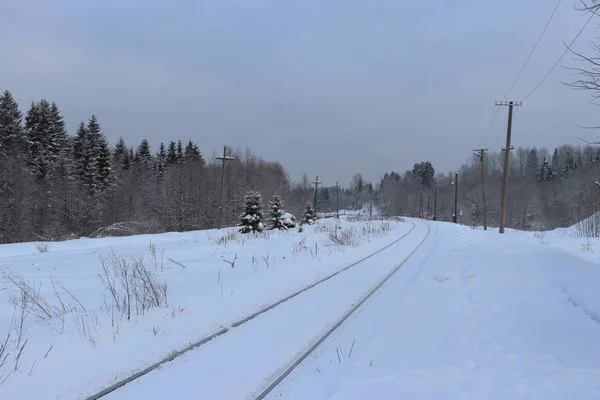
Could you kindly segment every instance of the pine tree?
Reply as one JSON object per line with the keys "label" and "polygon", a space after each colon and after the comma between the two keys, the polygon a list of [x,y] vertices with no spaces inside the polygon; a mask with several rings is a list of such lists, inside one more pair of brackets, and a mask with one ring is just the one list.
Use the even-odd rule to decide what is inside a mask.
{"label": "pine tree", "polygon": [[96,149],[97,157],[96,155],[98,173],[97,178],[97,186],[98,190],[102,191],[110,186],[113,178],[113,172],[111,160],[111,154],[107,139],[101,132],[97,140],[96,145]]}
{"label": "pine tree", "polygon": [[88,131],[83,121],[82,121],[77,128],[76,135],[73,142],[73,156],[76,162],[80,162],[83,157],[83,150],[86,145],[87,147],[88,135]]}
{"label": "pine tree", "polygon": [[565,157],[564,167],[563,168],[562,173],[563,177],[567,177],[571,172],[577,170],[577,165],[572,156],[571,153],[567,153]]}
{"label": "pine tree", "polygon": [[307,201],[305,210],[302,221],[303,224],[314,224],[316,220],[316,214],[315,210],[310,202],[308,202]]}
{"label": "pine tree", "polygon": [[553,180],[555,177],[554,171],[553,171],[552,167],[546,158],[544,156],[544,158],[539,168],[537,176],[537,180],[541,182],[547,182]]}
{"label": "pine tree", "polygon": [[121,161],[121,168],[126,171],[130,169],[132,161],[133,156],[132,155],[133,149],[128,149],[126,148]]}
{"label": "pine tree", "polygon": [[51,154],[54,162],[56,162],[58,158],[62,158],[68,150],[68,135],[66,129],[64,120],[57,105],[53,102],[50,109],[50,136],[49,151]]}
{"label": "pine tree", "polygon": [[240,216],[241,222],[240,226],[242,227],[240,230],[241,233],[262,232],[263,228],[262,216],[261,207],[261,197],[260,193],[256,192],[251,192],[246,195],[246,201],[245,212]]}
{"label": "pine tree", "polygon": [[136,162],[144,167],[148,170],[150,170],[152,166],[152,158],[151,149],[149,143],[147,139],[143,139],[137,149],[136,156]]}
{"label": "pine tree", "polygon": [[435,181],[435,170],[432,165],[428,160],[427,162],[422,162],[414,164],[412,172],[412,177],[418,182],[424,186],[429,188],[432,187]]}
{"label": "pine tree", "polygon": [[184,154],[183,145],[181,140],[178,140],[177,145],[176,156],[178,164],[179,163],[184,162]]}
{"label": "pine tree", "polygon": [[155,172],[159,179],[162,179],[164,174],[165,167],[167,163],[167,153],[165,148],[164,143],[161,142],[158,150],[155,157],[154,166]]}
{"label": "pine tree", "polygon": [[288,228],[283,218],[285,212],[283,208],[283,204],[280,195],[274,195],[272,200],[269,204],[270,206],[269,229],[287,230]]}
{"label": "pine tree", "polygon": [[187,144],[184,152],[184,156],[187,162],[188,161],[199,161],[203,164],[205,163],[199,148],[198,145],[189,140],[188,144]]}
{"label": "pine tree", "polygon": [[45,179],[50,172],[51,166],[51,154],[49,150],[51,146],[51,106],[46,100],[42,99],[39,103],[32,103],[26,117],[26,127],[28,143],[28,149],[29,163],[33,172],[39,180]]}
{"label": "pine tree", "polygon": [[176,143],[172,140],[169,144],[167,152],[167,165],[174,165],[177,161],[177,152]]}
{"label": "pine tree", "polygon": [[96,116],[92,115],[86,127],[82,122],[79,126],[74,143],[74,153],[81,184],[92,195],[103,191],[108,188],[113,178],[113,172],[111,160],[111,152],[106,138],[102,132],[101,128]]}
{"label": "pine tree", "polygon": [[561,171],[561,164],[558,151],[558,148],[555,148],[553,152],[553,155],[551,161],[551,166],[553,170],[558,172]]}
{"label": "pine tree", "polygon": [[121,165],[122,167],[123,161],[124,159],[127,154],[128,151],[127,146],[123,138],[124,137],[120,137],[117,142],[114,149],[113,154],[113,161],[115,165]]}
{"label": "pine tree", "polygon": [[13,98],[11,93],[6,89],[0,97],[0,152],[6,155],[15,155],[25,150],[26,142],[27,144],[25,133],[22,124],[22,114],[16,102]]}

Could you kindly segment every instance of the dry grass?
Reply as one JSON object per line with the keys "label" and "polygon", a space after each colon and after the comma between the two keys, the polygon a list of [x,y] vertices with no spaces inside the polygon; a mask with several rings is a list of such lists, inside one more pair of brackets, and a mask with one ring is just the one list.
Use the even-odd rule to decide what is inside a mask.
{"label": "dry grass", "polygon": [[152,261],[146,261],[143,256],[123,256],[111,252],[109,256],[102,258],[102,273],[100,277],[105,287],[109,292],[112,306],[130,321],[132,314],[142,315],[152,308],[168,306],[167,289],[167,284],[158,278],[158,272],[161,264]]}

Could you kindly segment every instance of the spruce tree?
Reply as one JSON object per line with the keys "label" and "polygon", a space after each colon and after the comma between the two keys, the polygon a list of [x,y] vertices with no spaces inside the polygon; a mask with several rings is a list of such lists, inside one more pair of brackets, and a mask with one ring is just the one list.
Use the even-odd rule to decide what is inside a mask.
{"label": "spruce tree", "polygon": [[158,150],[155,157],[154,166],[155,172],[158,178],[162,179],[167,161],[167,153],[165,148],[164,143],[161,142]]}
{"label": "spruce tree", "polygon": [[256,192],[250,192],[246,196],[245,212],[240,216],[241,222],[240,226],[241,226],[240,232],[246,234],[244,233],[257,232],[262,232],[263,228],[262,216],[261,207],[261,197],[260,193]]}
{"label": "spruce tree", "polygon": [[114,149],[113,154],[113,160],[115,165],[122,165],[124,158],[127,154],[128,151],[127,146],[123,138],[124,137],[120,137],[117,142]]}
{"label": "spruce tree", "polygon": [[86,127],[82,122],[79,126],[74,143],[74,153],[81,184],[92,195],[103,191],[112,183],[113,173],[111,158],[111,152],[106,138],[102,132],[101,128],[96,116],[92,115]]}
{"label": "spruce tree", "polygon": [[80,163],[83,157],[83,150],[86,145],[87,147],[88,135],[88,131],[83,121],[81,121],[77,129],[76,134],[73,143],[73,156],[76,162]]}
{"label": "spruce tree", "polygon": [[316,213],[311,202],[310,201],[306,203],[306,206],[302,221],[303,224],[314,224],[316,220]]}
{"label": "spruce tree", "polygon": [[28,144],[28,149],[29,163],[33,172],[39,180],[45,179],[50,172],[52,163],[51,142],[52,129],[51,122],[52,120],[50,103],[43,99],[38,103],[32,103],[31,107],[26,116],[26,125]]}
{"label": "spruce tree", "polygon": [[544,158],[541,165],[540,166],[537,177],[537,180],[541,182],[547,182],[553,180],[555,177],[554,171],[553,171],[552,167],[546,158],[544,156]]}
{"label": "spruce tree", "polygon": [[49,151],[51,154],[53,161],[56,162],[58,158],[62,158],[68,150],[68,135],[66,129],[64,120],[57,105],[53,102],[50,108],[50,136]]}
{"label": "spruce tree", "polygon": [[193,143],[190,139],[187,145],[184,152],[184,156],[186,161],[199,161],[203,164],[205,163],[199,148],[197,144]]}
{"label": "spruce tree", "polygon": [[174,165],[177,161],[177,152],[176,143],[172,140],[169,144],[167,152],[167,165]]}
{"label": "spruce tree", "polygon": [[22,114],[16,102],[13,98],[11,93],[6,89],[0,97],[0,152],[6,155],[16,155],[24,151],[26,143],[27,143],[25,133],[22,124]]}
{"label": "spruce tree", "polygon": [[181,140],[178,140],[177,144],[176,157],[178,163],[184,162],[184,154],[183,145]]}
{"label": "spruce tree", "polygon": [[132,149],[126,149],[123,156],[120,164],[122,169],[126,171],[129,170],[132,162],[132,157],[134,157],[130,154],[132,153]]}
{"label": "spruce tree", "polygon": [[97,139],[96,145],[97,175],[97,186],[98,190],[102,191],[109,187],[112,181],[113,176],[113,172],[111,160],[111,154],[107,139],[101,132]]}
{"label": "spruce tree", "polygon": [[283,204],[280,195],[274,195],[272,201],[269,203],[270,207],[269,225],[269,229],[287,230],[288,228],[283,218],[285,212],[283,208]]}
{"label": "spruce tree", "polygon": [[147,169],[150,170],[152,166],[152,158],[151,149],[149,143],[147,139],[143,139],[137,149],[136,156],[136,162],[143,166]]}

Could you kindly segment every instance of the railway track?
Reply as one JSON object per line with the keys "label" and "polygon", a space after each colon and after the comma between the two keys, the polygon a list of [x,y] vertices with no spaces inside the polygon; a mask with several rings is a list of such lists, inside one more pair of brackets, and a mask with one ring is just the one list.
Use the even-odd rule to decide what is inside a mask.
{"label": "railway track", "polygon": [[412,225],[410,230],[397,239],[365,257],[290,294],[246,316],[235,321],[228,326],[212,333],[206,336],[184,348],[176,350],[166,357],[136,373],[133,374],[107,387],[102,390],[83,398],[86,400],[96,400],[101,399],[130,383],[133,382],[164,365],[179,358],[185,354],[202,346],[233,331],[259,316],[263,315],[283,304],[299,296],[312,290],[335,277],[360,265],[380,253],[398,243],[409,235],[415,230],[416,226],[415,222],[409,221]]}
{"label": "railway track", "polygon": [[345,313],[327,330],[321,335],[308,347],[292,361],[290,362],[288,367],[276,374],[271,378],[270,383],[256,395],[252,396],[251,399],[256,400],[262,400],[266,398],[295,370],[312,354],[316,351],[323,342],[327,339],[352,315],[388,281],[411,257],[418,250],[428,237],[430,232],[430,228],[427,224],[427,233],[415,248],[394,268],[370,290],[353,306]]}

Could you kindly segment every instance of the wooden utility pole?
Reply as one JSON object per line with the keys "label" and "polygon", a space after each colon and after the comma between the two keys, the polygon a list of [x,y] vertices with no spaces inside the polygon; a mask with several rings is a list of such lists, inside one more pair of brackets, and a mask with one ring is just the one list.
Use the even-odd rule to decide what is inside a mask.
{"label": "wooden utility pole", "polygon": [[437,219],[437,183],[434,188],[434,206],[433,217],[433,221],[436,221]]}
{"label": "wooden utility pole", "polygon": [[339,184],[340,183],[336,182],[336,218],[339,219]]}
{"label": "wooden utility pole", "polygon": [[454,211],[453,221],[454,223],[458,223],[458,209],[457,204],[458,184],[458,174],[456,171],[455,176],[454,184],[455,188]]}
{"label": "wooden utility pole", "polygon": [[310,183],[316,184],[315,185],[314,200],[314,211],[316,217],[317,211],[317,189],[319,184],[321,184],[322,183],[318,180],[318,176],[316,176],[316,180]]}
{"label": "wooden utility pole", "polygon": [[427,194],[426,203],[426,219],[429,220],[430,202],[430,193]]}
{"label": "wooden utility pole", "polygon": [[420,192],[419,210],[419,218],[423,219],[423,194],[421,190]]}
{"label": "wooden utility pole", "polygon": [[511,134],[512,130],[513,108],[515,106],[521,106],[522,102],[509,101],[509,102],[503,101],[505,102],[496,102],[496,106],[509,106],[508,117],[506,143],[506,147],[504,148],[505,154],[503,178],[502,194],[501,201],[501,207],[500,224],[499,233],[505,233],[505,221],[508,192],[508,179],[510,155],[510,150],[514,148],[511,145]]}
{"label": "wooden utility pole", "polygon": [[216,157],[216,159],[222,161],[222,169],[220,187],[220,197],[219,210],[218,225],[218,229],[221,229],[222,225],[223,213],[223,193],[224,187],[225,165],[227,161],[234,160],[235,157],[227,156],[227,147],[228,146],[224,145],[223,156],[221,157]]}
{"label": "wooden utility pole", "polygon": [[485,174],[484,159],[485,153],[490,149],[479,148],[481,149],[474,149],[474,154],[479,158],[481,167],[481,176],[482,192],[483,214],[483,220],[484,230],[487,230],[487,212],[485,192]]}

